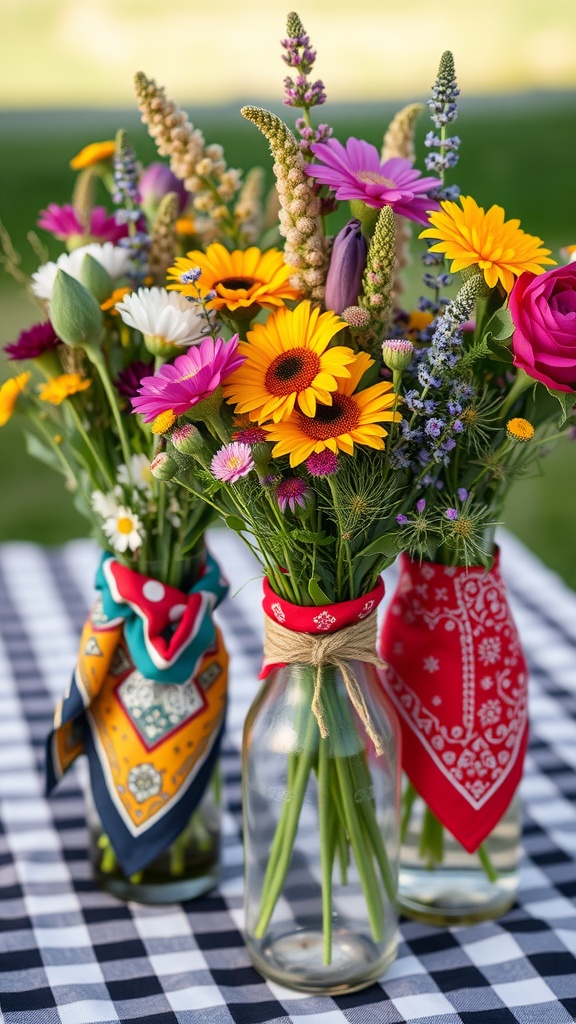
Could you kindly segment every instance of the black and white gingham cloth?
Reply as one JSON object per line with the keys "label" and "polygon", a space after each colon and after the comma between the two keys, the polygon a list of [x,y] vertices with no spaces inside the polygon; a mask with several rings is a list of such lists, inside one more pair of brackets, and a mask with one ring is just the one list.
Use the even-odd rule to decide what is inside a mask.
{"label": "black and white gingham cloth", "polygon": [[353,995],[320,998],[294,992],[264,981],[251,965],[242,940],[242,852],[240,840],[240,740],[244,714],[256,690],[261,651],[260,587],[254,562],[234,535],[214,530],[211,547],[231,582],[231,594],[219,611],[231,657],[231,706],[223,762],[226,790],[223,876],[219,889],[196,901],[155,908],[120,902],[96,889],[91,879],[79,771],[69,773],[49,803],[43,797],[43,747],[55,703],[67,681],[75,659],[79,633],[91,598],[97,552],[89,542],[75,542],[55,551],[20,542],[0,546],[0,1015],[6,1024],[332,1024],[569,1024],[576,1021],[576,596],[511,537],[503,537],[503,572],[531,671],[531,742],[522,789],[526,801],[520,900],[502,920],[469,927],[442,929],[402,920],[398,958],[379,983]]}

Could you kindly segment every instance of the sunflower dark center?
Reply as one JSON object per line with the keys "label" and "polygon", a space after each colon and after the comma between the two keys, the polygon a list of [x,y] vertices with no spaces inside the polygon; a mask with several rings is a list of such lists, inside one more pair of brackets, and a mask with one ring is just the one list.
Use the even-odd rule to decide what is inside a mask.
{"label": "sunflower dark center", "polygon": [[255,279],[250,277],[242,277],[228,277],[221,280],[216,283],[216,288],[221,287],[227,290],[248,290],[254,286],[257,283]]}
{"label": "sunflower dark center", "polygon": [[359,424],[359,410],[352,397],[341,395],[334,395],[332,405],[317,405],[315,416],[311,419],[300,414],[299,419],[299,426],[307,436],[313,439],[322,441],[348,433]]}
{"label": "sunflower dark center", "polygon": [[310,386],[320,369],[320,360],[317,354],[310,350],[302,347],[296,347],[285,352],[276,357],[267,369],[265,377],[265,385],[269,392],[277,396],[282,396],[301,391]]}

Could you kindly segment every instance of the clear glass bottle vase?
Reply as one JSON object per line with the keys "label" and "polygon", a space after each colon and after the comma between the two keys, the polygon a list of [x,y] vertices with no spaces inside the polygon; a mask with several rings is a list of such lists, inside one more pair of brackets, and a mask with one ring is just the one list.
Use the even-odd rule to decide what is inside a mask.
{"label": "clear glass bottle vase", "polygon": [[507,811],[475,853],[469,853],[435,817],[410,784],[405,781],[402,805],[401,847],[398,904],[404,915],[430,924],[443,926],[472,924],[501,916],[513,905],[518,888],[521,831],[522,825],[522,805],[518,790]]}
{"label": "clear glass bottle vase", "polygon": [[[378,978],[395,957],[397,940],[396,898],[399,825],[399,724],[372,666],[350,661],[344,674],[338,667],[294,664],[274,669],[263,684],[246,717],[243,745],[243,804],[245,860],[245,920],[247,949],[256,968],[265,976],[288,987],[319,994],[333,994],[360,989]],[[365,708],[359,715],[353,689],[359,687]]]}
{"label": "clear glass bottle vase", "polygon": [[86,791],[86,813],[89,832],[89,853],[94,878],[99,887],[119,898],[147,904],[164,904],[197,898],[217,885],[220,875],[221,794],[220,769],[218,764],[201,800],[183,831],[169,847],[142,870],[129,877],[122,870],[109,839],[104,831],[89,786]]}

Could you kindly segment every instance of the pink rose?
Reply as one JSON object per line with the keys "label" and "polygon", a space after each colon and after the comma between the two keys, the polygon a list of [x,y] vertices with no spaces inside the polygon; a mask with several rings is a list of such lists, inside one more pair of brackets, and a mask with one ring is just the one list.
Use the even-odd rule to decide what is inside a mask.
{"label": "pink rose", "polygon": [[553,390],[568,392],[576,392],[576,262],[547,271],[539,276],[526,271],[518,278],[510,295],[509,308],[516,328],[512,340],[515,365],[523,369],[530,377],[543,383]]}

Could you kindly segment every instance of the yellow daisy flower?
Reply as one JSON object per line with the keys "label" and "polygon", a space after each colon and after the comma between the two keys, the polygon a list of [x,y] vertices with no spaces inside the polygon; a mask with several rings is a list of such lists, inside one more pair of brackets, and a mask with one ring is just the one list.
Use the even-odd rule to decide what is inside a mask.
{"label": "yellow daisy flower", "polygon": [[457,272],[477,265],[483,272],[487,284],[491,289],[500,282],[506,292],[511,292],[515,278],[527,270],[537,275],[543,273],[543,264],[556,264],[549,258],[550,250],[542,247],[542,240],[521,230],[517,219],[505,221],[503,207],[493,205],[486,213],[471,196],[461,196],[462,209],[455,202],[447,201],[440,202],[443,210],[429,214],[430,227],[421,232],[419,237],[440,240],[429,251],[444,253],[447,259],[452,260],[451,272]]}
{"label": "yellow daisy flower", "polygon": [[48,383],[43,386],[39,393],[40,399],[48,402],[54,405],[60,405],[63,400],[72,395],[85,390],[91,386],[91,379],[84,379],[77,373],[63,374],[50,380]]}
{"label": "yellow daisy flower", "polygon": [[5,425],[11,417],[14,411],[19,395],[24,388],[31,375],[30,372],[23,372],[15,377],[7,379],[0,387],[0,426]]}
{"label": "yellow daisy flower", "polygon": [[293,468],[306,460],[313,452],[318,453],[328,449],[337,454],[339,450],[352,455],[355,443],[382,451],[387,432],[379,423],[383,421],[400,421],[401,415],[393,410],[397,396],[392,392],[392,383],[383,381],[358,392],[354,393],[364,373],[375,362],[365,353],[361,352],[354,357],[354,362],[350,367],[350,377],[338,382],[338,390],[332,394],[332,405],[318,405],[314,417],[308,417],[295,410],[289,418],[276,424],[264,424],[263,428],[268,434],[269,440],[277,442],[272,452],[273,457],[290,455],[290,464]]}
{"label": "yellow daisy flower", "polygon": [[309,416],[315,416],[317,402],[328,405],[332,402],[331,393],[337,390],[338,379],[350,377],[347,367],[356,357],[350,348],[343,346],[327,348],[335,334],[345,327],[345,323],[331,311],[321,313],[306,300],[302,302],[293,310],[283,307],[270,316],[265,324],[258,323],[247,333],[248,341],[239,344],[238,350],[245,358],[244,363],[228,377],[224,386],[224,394],[230,404],[234,404],[236,413],[245,414],[260,423],[271,418],[275,423],[289,416],[297,403],[302,412]]}
{"label": "yellow daisy flower", "polygon": [[91,143],[83,148],[70,162],[70,167],[74,170],[80,170],[111,158],[115,151],[115,140],[107,140],[107,141]]}
{"label": "yellow daisy flower", "polygon": [[110,297],[100,304],[100,308],[105,312],[110,312],[114,317],[119,315],[118,311],[114,308],[116,304],[122,301],[126,295],[130,293],[132,289],[126,286],[122,286],[115,289],[112,293]]}
{"label": "yellow daisy flower", "polygon": [[[289,279],[297,270],[284,263],[282,251],[271,249],[263,252],[256,247],[230,252],[220,243],[211,243],[205,251],[194,250],[175,260],[175,264],[167,271],[168,289],[176,290],[185,295],[197,296],[197,290],[202,297],[213,291],[217,295],[206,304],[208,309],[227,309],[230,313],[257,305],[272,309],[283,305],[286,300],[297,299],[299,294],[290,284]],[[200,267],[201,275],[197,284],[186,283],[186,273]]]}

